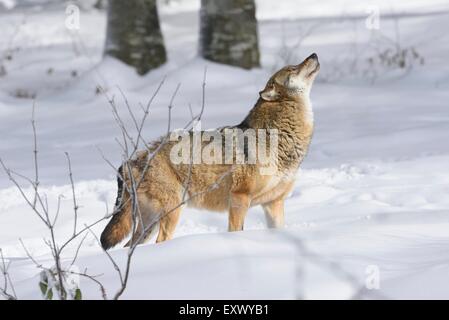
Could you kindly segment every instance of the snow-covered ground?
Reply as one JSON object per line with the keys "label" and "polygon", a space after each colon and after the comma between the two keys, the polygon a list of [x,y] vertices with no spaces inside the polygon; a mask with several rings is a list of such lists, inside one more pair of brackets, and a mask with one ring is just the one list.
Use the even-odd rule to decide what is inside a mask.
{"label": "snow-covered ground", "polygon": [[[132,106],[139,110],[139,103],[146,103],[164,75],[168,77],[155,101],[144,134],[149,139],[164,134],[167,123],[167,104],[177,84],[181,84],[173,115],[173,127],[181,127],[190,120],[189,104],[198,112],[200,108],[203,71],[207,64],[206,107],[203,119],[204,128],[238,123],[256,101],[258,93],[272,72],[283,64],[297,62],[315,51],[321,59],[321,72],[312,91],[315,119],[315,132],[310,151],[299,174],[296,186],[286,203],[286,228],[282,231],[266,231],[262,210],[254,207],[248,214],[244,232],[226,233],[227,215],[185,209],[173,240],[162,244],[142,245],[136,252],[129,285],[123,298],[274,298],[351,298],[379,270],[380,290],[365,290],[361,298],[449,298],[449,66],[446,61],[449,50],[449,4],[445,1],[371,1],[364,5],[357,1],[303,1],[257,1],[262,68],[248,71],[207,62],[197,57],[199,0],[171,0],[169,6],[161,1],[161,22],[169,57],[168,64],[140,78],[130,68],[112,59],[101,60],[105,23],[104,11],[81,11],[81,30],[72,33],[64,27],[65,7],[53,4],[38,8],[20,7],[1,12],[0,63],[7,72],[0,77],[0,156],[7,165],[26,175],[33,176],[31,112],[35,95],[42,190],[54,210],[59,195],[64,194],[57,230],[58,239],[63,240],[71,234],[73,221],[71,191],[64,152],[69,152],[71,156],[81,223],[98,220],[113,206],[116,193],[114,173],[102,158],[98,148],[114,163],[120,163],[120,151],[114,139],[119,135],[106,99],[95,92],[97,84],[107,88],[111,96],[115,93],[121,112],[126,113],[118,88],[125,92]],[[32,255],[43,264],[51,263],[51,257],[42,239],[48,236],[45,228],[25,204],[4,173],[0,171],[0,246],[11,265],[11,275],[20,298],[41,298],[37,284],[39,271],[29,260],[19,242],[20,237]],[[93,236],[88,235],[76,264],[82,270],[87,267],[90,274],[100,274],[110,296],[119,285],[118,277]],[[407,70],[381,67],[377,62],[378,53],[397,46],[415,49],[419,56]],[[373,6],[380,10],[380,30],[366,28],[366,18]],[[81,286],[85,298],[102,298],[95,284],[82,279]],[[111,253],[122,264],[127,252],[117,247]],[[76,250],[73,246],[66,253],[68,262]],[[104,223],[93,228],[96,234],[101,233]],[[374,66],[369,65],[368,58],[374,58]]]}

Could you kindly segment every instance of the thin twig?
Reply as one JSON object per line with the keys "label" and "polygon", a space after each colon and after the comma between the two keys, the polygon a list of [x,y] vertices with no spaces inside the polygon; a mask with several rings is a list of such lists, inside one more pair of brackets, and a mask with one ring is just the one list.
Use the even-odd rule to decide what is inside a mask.
{"label": "thin twig", "polygon": [[38,159],[37,138],[36,128],[35,115],[35,99],[33,102],[31,123],[33,132],[34,148],[33,152],[34,156],[34,161],[35,179],[34,184],[33,184],[35,192],[35,196],[33,201],[33,205],[36,206],[39,182],[39,172]]}
{"label": "thin twig", "polygon": [[78,212],[79,207],[76,200],[75,189],[72,170],[71,161],[70,157],[68,152],[65,152],[68,164],[69,175],[72,193],[73,203],[74,218],[74,222],[73,235],[75,235],[77,230]]}
{"label": "thin twig", "polygon": [[[8,271],[10,266],[11,262],[6,263],[3,253],[2,249],[0,247],[0,255],[1,261],[0,270],[3,276],[4,282],[2,287],[0,287],[0,295],[1,295],[8,300],[17,300],[17,296],[15,291],[14,286]],[[11,288],[11,293],[8,293],[8,284]]]}

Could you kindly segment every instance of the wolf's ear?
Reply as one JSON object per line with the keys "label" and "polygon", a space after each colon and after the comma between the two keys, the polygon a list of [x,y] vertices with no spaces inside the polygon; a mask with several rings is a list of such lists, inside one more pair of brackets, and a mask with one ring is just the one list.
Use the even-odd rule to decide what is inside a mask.
{"label": "wolf's ear", "polygon": [[261,98],[266,101],[275,101],[279,98],[279,94],[276,89],[273,83],[272,85],[267,85],[266,88],[259,93]]}

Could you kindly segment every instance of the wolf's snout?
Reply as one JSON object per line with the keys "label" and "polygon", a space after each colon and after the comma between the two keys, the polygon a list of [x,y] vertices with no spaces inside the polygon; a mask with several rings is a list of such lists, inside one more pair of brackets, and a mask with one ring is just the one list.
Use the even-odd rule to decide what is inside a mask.
{"label": "wolf's snout", "polygon": [[314,53],[309,56],[309,57],[305,59],[305,62],[309,65],[319,65],[319,62],[318,57],[316,53]]}
{"label": "wolf's snout", "polygon": [[309,75],[316,74],[320,67],[320,65],[317,54],[316,53],[312,53],[309,57],[304,60],[306,61],[304,61],[308,69],[309,71],[310,69]]}
{"label": "wolf's snout", "polygon": [[307,60],[311,59],[317,61],[318,63],[318,57],[316,53],[312,53],[306,60]]}

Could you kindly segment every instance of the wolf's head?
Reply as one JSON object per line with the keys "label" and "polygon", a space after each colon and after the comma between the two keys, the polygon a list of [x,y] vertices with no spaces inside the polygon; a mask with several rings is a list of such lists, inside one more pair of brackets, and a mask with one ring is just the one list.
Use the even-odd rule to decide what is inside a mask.
{"label": "wolf's head", "polygon": [[301,99],[301,97],[308,96],[309,93],[315,78],[318,73],[320,66],[317,55],[314,53],[308,57],[300,64],[287,66],[279,70],[270,78],[266,85],[265,89],[260,92],[260,97],[266,101],[274,101],[297,100]]}

